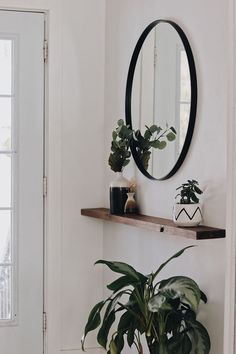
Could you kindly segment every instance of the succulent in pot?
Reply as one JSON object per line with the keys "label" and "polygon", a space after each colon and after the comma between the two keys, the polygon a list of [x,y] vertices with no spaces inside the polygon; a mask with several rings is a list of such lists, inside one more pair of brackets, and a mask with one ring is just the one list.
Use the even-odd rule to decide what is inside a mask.
{"label": "succulent in pot", "polygon": [[176,189],[179,193],[177,194],[175,198],[179,198],[179,202],[174,205],[173,215],[173,219],[175,223],[179,226],[187,227],[191,227],[196,226],[200,224],[202,220],[202,209],[201,205],[199,201],[198,195],[200,195],[204,192],[199,188],[199,184],[195,179],[189,180]]}
{"label": "succulent in pot", "polygon": [[[95,305],[91,311],[86,325],[82,339],[82,349],[84,350],[85,339],[88,333],[100,327],[97,336],[98,343],[105,349],[107,354],[119,354],[123,352],[125,340],[130,347],[136,347],[138,354],[143,354],[144,350],[142,336],[146,339],[146,344],[150,354],[209,354],[211,345],[209,336],[207,330],[197,319],[198,307],[201,300],[207,303],[207,297],[200,289],[194,280],[185,276],[175,276],[162,280],[158,279],[160,271],[172,260],[180,256],[190,246],[181,250],[175,254],[160,266],[156,271],[146,275],[142,274],[126,263],[101,260],[97,261],[96,264],[104,264],[115,272],[122,275],[106,287],[113,293],[104,300]],[[114,322],[117,318],[118,322]]]}

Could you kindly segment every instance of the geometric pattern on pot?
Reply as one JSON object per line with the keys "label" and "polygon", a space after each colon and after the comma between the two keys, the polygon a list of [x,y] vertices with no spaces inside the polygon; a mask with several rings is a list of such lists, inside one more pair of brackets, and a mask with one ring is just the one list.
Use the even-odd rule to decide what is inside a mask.
{"label": "geometric pattern on pot", "polygon": [[178,219],[182,213],[185,213],[190,220],[193,220],[194,217],[198,211],[199,211],[199,212],[201,216],[202,219],[202,213],[200,208],[198,207],[197,207],[192,216],[190,216],[186,209],[183,207],[180,212],[179,212],[177,216],[175,214],[175,220],[179,220]]}

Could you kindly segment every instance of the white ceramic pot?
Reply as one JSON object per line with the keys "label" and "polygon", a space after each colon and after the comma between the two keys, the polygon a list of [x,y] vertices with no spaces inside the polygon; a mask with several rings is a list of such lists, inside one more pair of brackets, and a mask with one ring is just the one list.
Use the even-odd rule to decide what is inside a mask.
{"label": "white ceramic pot", "polygon": [[173,220],[178,226],[189,227],[197,226],[201,223],[202,219],[202,209],[201,204],[180,204],[178,203],[174,205],[173,214]]}

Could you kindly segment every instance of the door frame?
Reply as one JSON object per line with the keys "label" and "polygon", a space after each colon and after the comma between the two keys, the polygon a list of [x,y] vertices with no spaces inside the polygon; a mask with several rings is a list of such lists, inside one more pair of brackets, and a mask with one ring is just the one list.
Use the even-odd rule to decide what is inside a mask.
{"label": "door frame", "polygon": [[62,63],[61,59],[62,41],[62,14],[59,1],[45,0],[36,0],[32,1],[24,0],[0,0],[0,10],[12,11],[35,12],[44,13],[46,26],[45,31],[45,35],[50,45],[50,54],[48,60],[45,64],[45,74],[44,125],[44,174],[47,178],[47,196],[44,200],[44,305],[43,303],[44,311],[47,315],[47,329],[44,333],[44,353],[57,354],[60,350],[60,326],[55,326],[60,320],[60,288],[61,229],[61,145],[62,99]]}
{"label": "door frame", "polygon": [[236,132],[236,123],[235,119],[236,115],[236,46],[236,8],[234,0],[229,0],[228,19],[228,29],[229,33],[228,42],[229,47],[228,56],[229,57],[228,64],[228,109],[227,132],[227,140],[228,144],[227,149],[227,221],[226,230],[227,228],[226,246],[226,269],[225,292],[225,308],[224,331],[224,354],[234,354],[236,349],[236,334],[235,330],[236,320],[236,266],[236,222],[235,218],[236,212],[236,165],[235,161],[236,151],[236,141],[234,136]]}

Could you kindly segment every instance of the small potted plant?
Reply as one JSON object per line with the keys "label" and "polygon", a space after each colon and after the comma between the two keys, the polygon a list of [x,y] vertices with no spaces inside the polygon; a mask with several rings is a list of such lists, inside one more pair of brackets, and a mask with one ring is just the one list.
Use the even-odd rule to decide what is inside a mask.
{"label": "small potted plant", "polygon": [[202,220],[202,210],[201,205],[199,201],[198,195],[202,195],[202,191],[199,187],[199,183],[195,180],[189,180],[185,183],[184,183],[179,187],[175,190],[179,191],[175,198],[179,198],[179,202],[174,205],[173,218],[174,222],[179,226],[187,227],[191,227],[196,226],[200,224]]}
{"label": "small potted plant", "polygon": [[97,261],[96,264],[105,264],[114,272],[121,274],[121,277],[109,284],[107,287],[112,293],[104,300],[95,305],[91,311],[86,325],[82,339],[82,349],[84,350],[85,339],[88,333],[100,327],[97,336],[97,341],[105,350],[107,354],[118,354],[123,353],[124,344],[126,340],[129,347],[135,347],[138,354],[144,354],[144,350],[142,336],[144,337],[150,354],[188,354],[192,353],[205,354],[209,354],[211,345],[209,336],[207,330],[197,319],[198,309],[200,301],[207,302],[207,297],[200,289],[194,280],[185,276],[175,276],[163,280],[157,279],[162,268],[173,259],[180,256],[188,247],[186,247],[174,255],[161,265],[156,271],[146,275],[140,273],[128,264],[120,262],[113,262],[102,260]]}
{"label": "small potted plant", "polygon": [[137,155],[145,170],[148,170],[149,162],[151,155],[151,148],[162,150],[167,146],[167,142],[175,141],[177,132],[174,127],[170,127],[169,128],[167,124],[165,129],[164,129],[154,124],[155,125],[149,126],[151,127],[145,126],[146,129],[143,135],[141,134],[140,130],[135,131],[134,136],[136,143],[136,151]]}
{"label": "small potted plant", "polygon": [[130,142],[133,132],[129,127],[125,125],[123,120],[121,119],[117,121],[117,126],[112,133],[111,152],[109,156],[108,162],[111,168],[116,174],[115,179],[111,182],[110,187],[110,210],[111,214],[117,214],[119,215],[124,213],[124,208],[127,198],[127,193],[129,192],[129,188],[130,182],[125,178],[124,178],[122,173],[125,166],[129,165],[131,155],[130,148]]}

